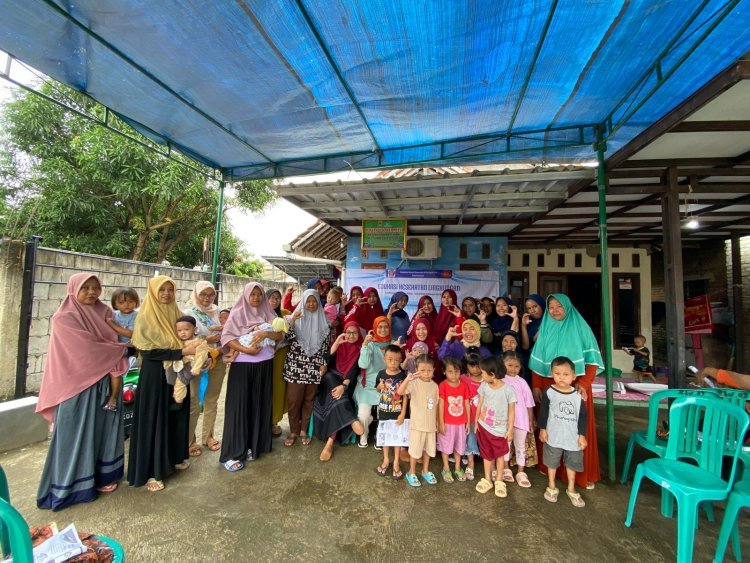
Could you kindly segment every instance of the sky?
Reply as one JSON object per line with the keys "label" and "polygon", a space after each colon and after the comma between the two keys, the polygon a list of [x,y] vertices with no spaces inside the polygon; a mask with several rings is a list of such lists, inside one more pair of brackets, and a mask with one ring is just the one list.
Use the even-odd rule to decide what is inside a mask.
{"label": "sky", "polygon": [[[281,256],[285,254],[282,247],[315,223],[316,217],[280,198],[276,203],[260,213],[249,213],[234,209],[228,209],[227,216],[233,231],[245,244],[245,249],[257,256]],[[9,76],[25,84],[32,84],[37,78],[33,72],[14,61]],[[0,105],[4,104],[19,88],[0,77]],[[5,69],[7,55],[0,50],[0,69]],[[299,183],[301,179],[288,179]],[[309,178],[301,181],[308,182],[313,180]]]}

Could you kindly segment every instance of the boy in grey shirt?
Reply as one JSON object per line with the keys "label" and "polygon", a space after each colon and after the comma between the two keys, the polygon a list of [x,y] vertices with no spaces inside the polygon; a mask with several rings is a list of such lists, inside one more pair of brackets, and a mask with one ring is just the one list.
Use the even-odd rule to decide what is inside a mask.
{"label": "boy in grey shirt", "polygon": [[575,473],[583,471],[583,451],[587,445],[586,435],[587,413],[585,403],[572,385],[576,377],[574,364],[569,358],[560,356],[551,361],[551,375],[555,383],[543,393],[538,424],[540,441],[543,442],[543,460],[548,469],[548,486],[544,494],[545,499],[551,502],[557,502],[559,491],[556,486],[556,472],[562,458],[564,462],[568,481],[566,493],[575,507],[584,508],[585,503],[575,488]]}

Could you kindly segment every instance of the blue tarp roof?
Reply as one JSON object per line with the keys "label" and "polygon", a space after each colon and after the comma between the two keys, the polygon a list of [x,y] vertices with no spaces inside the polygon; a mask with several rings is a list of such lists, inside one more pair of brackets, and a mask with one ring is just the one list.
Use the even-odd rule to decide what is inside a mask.
{"label": "blue tarp roof", "polygon": [[75,0],[0,1],[0,48],[46,74],[95,98],[148,136],[173,145],[199,161],[237,177],[272,177],[341,169],[539,158],[567,161],[592,158],[596,124],[604,126],[610,155],[681,102],[750,49],[750,0],[514,1],[482,0],[158,0]]}

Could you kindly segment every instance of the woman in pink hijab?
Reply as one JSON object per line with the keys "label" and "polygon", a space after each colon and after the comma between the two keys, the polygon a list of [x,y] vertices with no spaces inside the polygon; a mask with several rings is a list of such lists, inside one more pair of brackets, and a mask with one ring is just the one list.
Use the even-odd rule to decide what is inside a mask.
{"label": "woman in pink hijab", "polygon": [[123,344],[118,343],[117,335],[106,322],[114,317],[112,310],[99,300],[102,290],[99,279],[91,273],[79,273],[69,277],[67,295],[51,320],[51,332],[36,412],[55,424],[37,496],[37,507],[44,509],[60,510],[78,503],[94,501],[100,493],[114,492],[123,475],[124,455],[121,408],[122,396],[118,397],[116,412],[101,408],[107,402],[110,391],[110,374],[121,377],[128,367]]}

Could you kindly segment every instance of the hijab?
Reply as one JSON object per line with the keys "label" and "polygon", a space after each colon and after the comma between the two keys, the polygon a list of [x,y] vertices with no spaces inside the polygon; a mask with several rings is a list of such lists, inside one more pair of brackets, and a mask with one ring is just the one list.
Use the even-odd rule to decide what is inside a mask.
{"label": "hijab", "polygon": [[436,341],[440,341],[444,340],[449,327],[454,324],[456,318],[450,310],[442,304],[442,295],[447,293],[452,296],[454,306],[457,306],[457,293],[451,289],[445,289],[441,295],[441,304],[439,309],[434,327],[434,336]]}
{"label": "hijab", "polygon": [[377,297],[377,301],[375,305],[371,305],[367,302],[366,302],[361,305],[357,305],[351,318],[345,320],[355,320],[360,326],[365,327],[373,326],[373,323],[376,318],[384,315],[383,309],[378,292],[374,287],[368,287],[364,292],[363,297],[367,300],[369,294],[374,292]]}
{"label": "hijab", "polygon": [[[408,314],[402,309],[397,309],[391,316],[391,329],[394,339],[400,338],[403,343],[406,339],[407,331],[410,324],[410,320]],[[408,298],[407,294],[401,291],[398,291],[392,295],[388,308],[389,311],[392,305],[399,302],[404,297]]]}
{"label": "hijab", "polygon": [[140,350],[181,349],[183,345],[177,336],[175,325],[177,320],[182,314],[174,299],[171,303],[161,303],[158,298],[158,292],[165,284],[169,283],[176,287],[172,279],[164,275],[159,275],[149,279],[146,296],[137,314],[131,343]]}
{"label": "hijab", "polygon": [[[498,315],[494,310],[494,317],[490,318],[488,315],[488,323],[492,328],[493,335],[498,335],[510,330],[513,323],[513,318],[509,314],[502,316]],[[498,297],[497,301],[504,301],[508,307],[509,313],[513,303],[509,297],[502,296]]]}
{"label": "hijab", "polygon": [[427,295],[423,295],[419,300],[417,310],[412,318],[412,322],[416,318],[416,314],[421,311],[424,304],[427,300],[431,303],[433,308],[432,312],[427,315],[419,318],[425,318],[430,322],[430,327],[434,327],[436,323],[438,317],[438,313],[435,307],[434,302],[431,296]]}
{"label": "hijab", "polygon": [[469,343],[462,338],[461,342],[466,348],[473,347],[481,347],[481,329],[480,324],[476,321],[472,319],[466,319],[461,323],[462,333],[463,335],[463,327],[468,324],[474,327],[476,331],[476,340],[471,343]]}
{"label": "hijab", "polygon": [[520,348],[521,348],[520,342],[518,334],[514,331],[510,330],[505,330],[500,336],[499,340],[498,353],[502,353],[502,343],[506,336],[510,336],[513,337],[516,343],[516,347],[515,351],[519,353],[521,352]]}
{"label": "hijab", "polygon": [[[298,307],[301,312],[301,316],[296,320],[293,329],[299,343],[305,355],[309,356],[313,356],[320,350],[323,343],[328,336],[330,331],[329,322],[325,314],[318,291],[313,288],[304,291]],[[314,297],[317,302],[318,306],[315,311],[309,311],[304,307],[310,297]]]}
{"label": "hijab", "polygon": [[[351,309],[354,307],[355,303],[351,301],[347,301],[345,308],[346,315],[347,314],[351,311]],[[349,292],[350,299],[354,292],[354,290],[358,290],[361,295],[363,293],[362,288],[359,286],[352,286]]]}
{"label": "hijab", "polygon": [[[407,351],[411,351],[414,345],[420,342],[426,343],[428,350],[428,354],[434,358],[437,358],[436,352],[438,347],[432,334],[432,330],[429,322],[425,316],[414,320],[411,333],[405,345]],[[427,335],[424,341],[419,340],[416,334],[416,329],[419,325],[423,325],[427,330]]]}
{"label": "hijab", "polygon": [[[265,295],[264,289],[259,282],[250,282],[244,288],[242,294],[231,309],[229,317],[221,334],[221,343],[224,354],[230,354],[229,343],[248,333],[254,327],[264,323],[270,323],[276,318],[276,314],[272,308]],[[262,296],[262,300],[259,306],[255,307],[250,306],[248,300],[252,292],[256,287],[260,289]]]}
{"label": "hijab", "polygon": [[547,303],[553,298],[559,301],[565,311],[565,317],[561,320],[554,320],[546,310],[541,321],[537,340],[532,349],[529,361],[529,368],[540,375],[546,377],[550,377],[551,361],[560,355],[568,358],[574,363],[576,375],[585,375],[585,365],[597,365],[597,374],[604,370],[604,364],[598,344],[590,327],[573,305],[567,295],[561,294],[552,294],[547,299]]}
{"label": "hijab", "polygon": [[529,300],[533,301],[539,305],[542,311],[542,316],[538,319],[532,318],[530,323],[526,325],[530,346],[534,347],[534,338],[540,327],[544,318],[546,309],[546,303],[540,294],[530,294],[523,303]]}
{"label": "hijab", "polygon": [[218,306],[214,303],[212,303],[207,307],[202,306],[199,297],[200,293],[209,288],[216,293],[214,285],[210,282],[201,280],[196,283],[192,293],[187,302],[188,305],[197,309],[210,317],[215,317],[218,313]]}
{"label": "hijab", "polygon": [[270,288],[272,289],[267,290],[265,296],[266,294],[266,300],[270,303],[270,299],[275,293],[279,293],[280,299],[279,306],[273,309],[278,317],[282,317],[281,302],[281,294],[280,290],[274,288]]}
{"label": "hijab", "polygon": [[[372,324],[373,336],[373,343],[378,346],[381,347],[385,346],[391,343],[391,338],[390,323],[389,319],[385,316],[380,316],[376,317]],[[388,334],[384,337],[380,337],[377,333],[377,326],[383,321],[387,322],[388,328]]]}
{"label": "hijab", "polygon": [[335,366],[337,371],[345,377],[349,372],[354,364],[358,361],[363,341],[361,332],[361,328],[355,321],[350,321],[344,325],[344,332],[350,328],[356,328],[358,335],[356,343],[351,343],[346,340],[340,344],[336,350],[335,357]]}
{"label": "hijab", "polygon": [[84,305],[78,301],[77,296],[82,286],[90,279],[98,279],[94,274],[82,272],[73,275],[68,279],[66,296],[51,319],[51,331],[36,411],[48,421],[53,421],[57,405],[89,388],[107,374],[121,375],[127,371],[128,363],[124,353],[124,345],[119,343],[117,335],[106,322],[113,317],[113,311],[98,299],[93,305]]}
{"label": "hijab", "polygon": [[321,281],[317,278],[312,278],[308,281],[307,286],[306,286],[308,290],[311,289],[315,289],[315,286]]}

